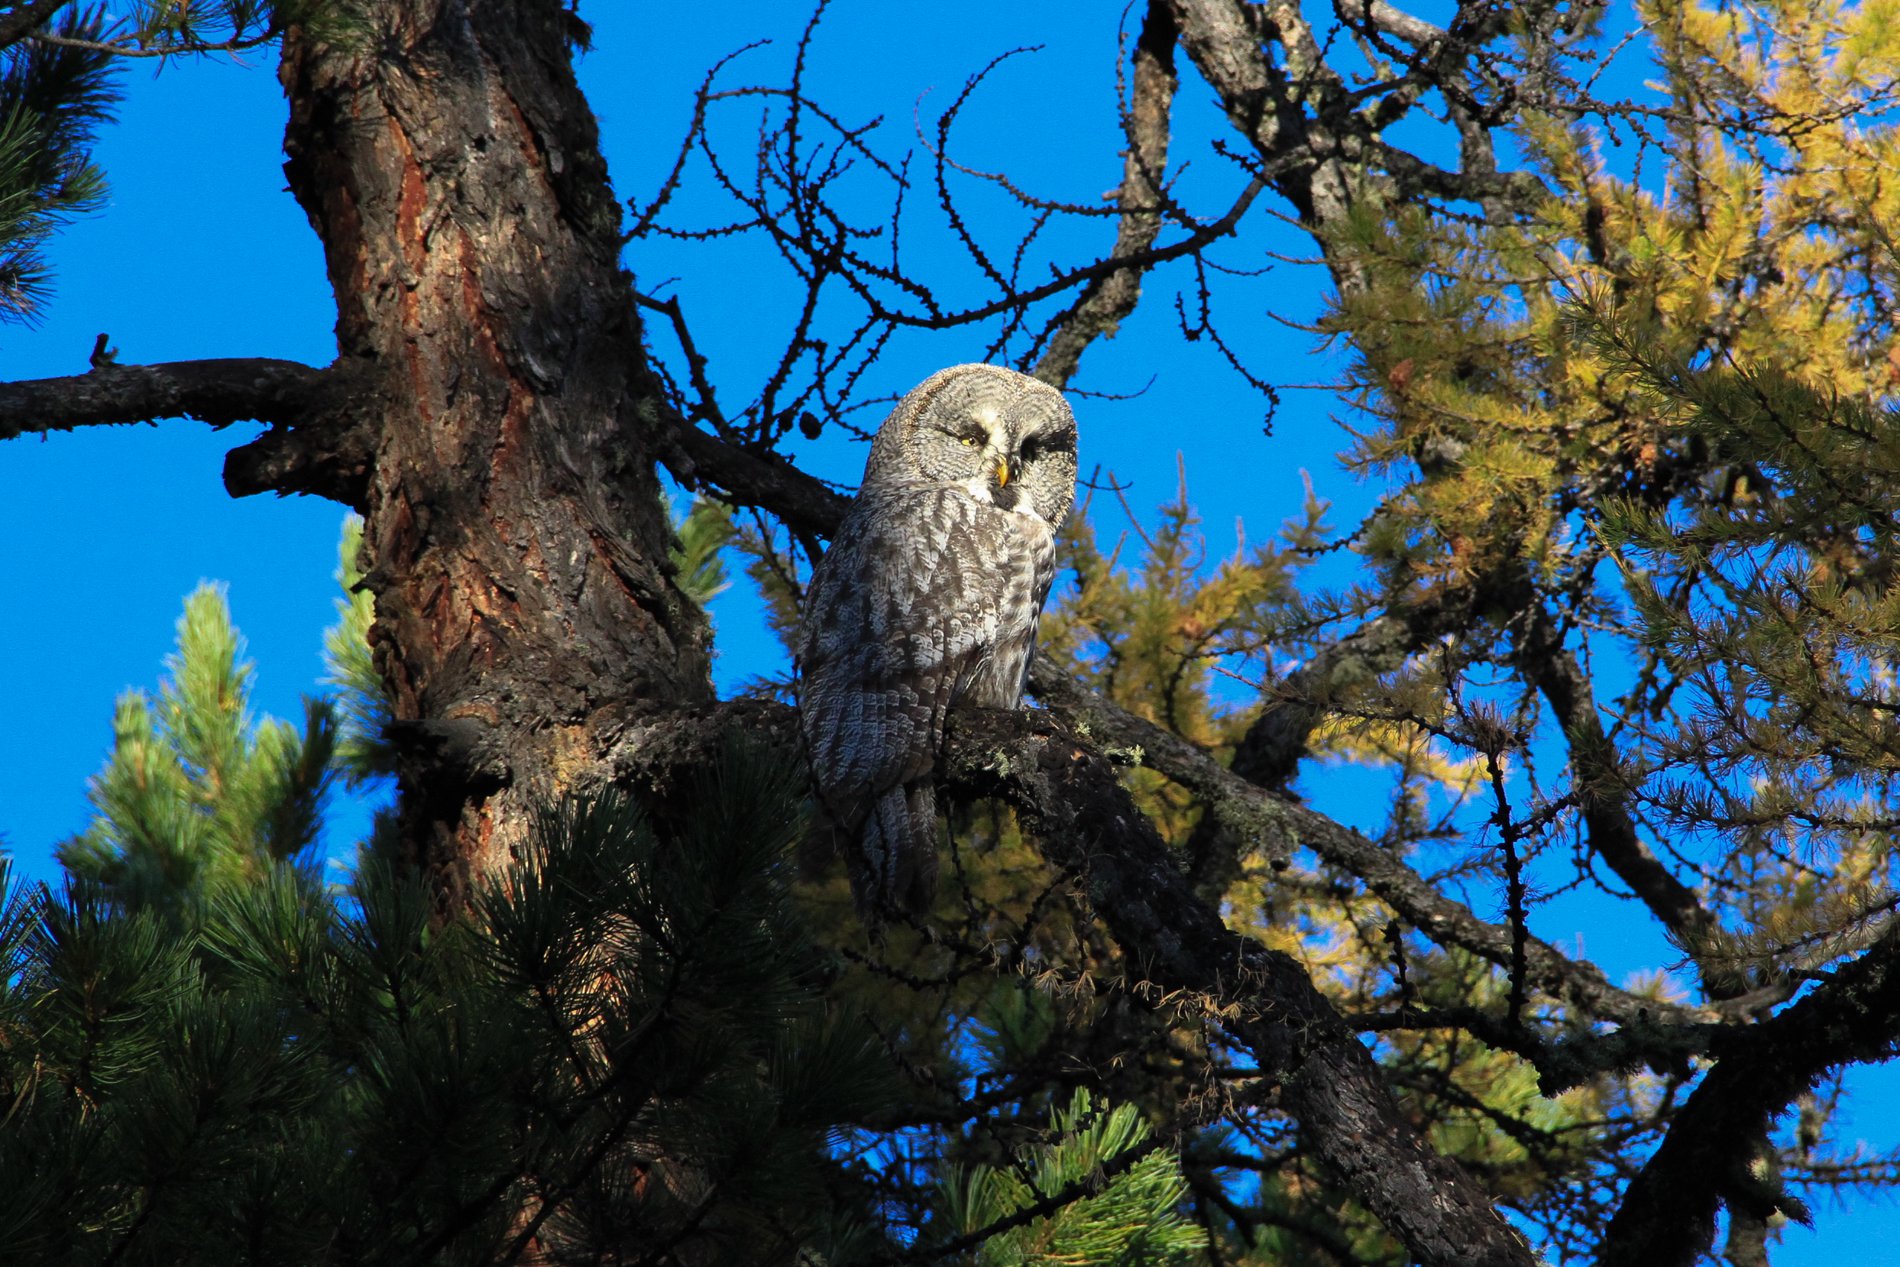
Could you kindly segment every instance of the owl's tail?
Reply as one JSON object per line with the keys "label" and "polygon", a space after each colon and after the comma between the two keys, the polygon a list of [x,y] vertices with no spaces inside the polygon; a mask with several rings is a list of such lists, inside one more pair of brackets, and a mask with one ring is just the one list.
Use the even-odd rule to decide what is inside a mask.
{"label": "owl's tail", "polygon": [[888,790],[878,798],[863,825],[851,867],[854,895],[861,915],[869,924],[899,914],[921,915],[929,909],[934,893],[937,870],[936,808],[933,784],[927,779]]}

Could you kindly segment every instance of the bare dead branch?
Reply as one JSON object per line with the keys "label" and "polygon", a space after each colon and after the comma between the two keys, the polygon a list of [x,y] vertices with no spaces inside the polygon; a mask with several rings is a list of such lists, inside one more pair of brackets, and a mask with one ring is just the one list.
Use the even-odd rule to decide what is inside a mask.
{"label": "bare dead branch", "polygon": [[[1126,146],[1123,178],[1116,198],[1122,213],[1111,258],[1138,258],[1150,250],[1161,228],[1162,179],[1168,160],[1171,106],[1178,79],[1174,65],[1174,46],[1179,35],[1172,15],[1162,0],[1150,0],[1133,56],[1132,86],[1122,115]],[[1111,336],[1140,299],[1142,268],[1132,267],[1089,282],[1074,304],[1057,321],[1055,331],[1033,372],[1035,376],[1060,389],[1077,371],[1082,353],[1097,337]]]}
{"label": "bare dead branch", "polygon": [[316,494],[354,506],[359,504],[370,457],[368,435],[358,425],[364,378],[341,364],[320,369],[297,362],[259,358],[230,358],[136,366],[117,365],[101,359],[89,374],[0,384],[0,438],[187,417],[221,428],[249,419],[269,423],[271,430],[235,450],[226,459],[226,486],[234,497],[267,492]]}
{"label": "bare dead branch", "polygon": [[321,369],[296,362],[258,358],[230,358],[131,366],[106,363],[83,375],[0,384],[0,441],[24,434],[74,430],[83,426],[125,424],[177,417],[192,418],[220,428],[245,419],[281,423],[303,422],[332,403],[332,386],[340,376],[335,369]]}

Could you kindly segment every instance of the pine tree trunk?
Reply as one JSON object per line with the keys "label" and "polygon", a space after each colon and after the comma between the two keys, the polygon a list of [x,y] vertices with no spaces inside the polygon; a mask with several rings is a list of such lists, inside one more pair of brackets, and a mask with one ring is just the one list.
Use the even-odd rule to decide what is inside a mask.
{"label": "pine tree trunk", "polygon": [[[285,42],[282,78],[291,103],[286,174],[323,242],[338,309],[339,356],[377,384],[364,508],[367,582],[379,603],[372,641],[401,726],[403,840],[456,904],[472,879],[504,863],[536,800],[605,777],[605,756],[643,715],[710,702],[706,621],[674,584],[666,558],[671,536],[655,473],[654,434],[662,403],[645,360],[629,280],[619,267],[619,210],[608,185],[591,115],[573,79],[561,0],[368,0],[370,31],[339,47],[294,35]],[[1346,1169],[1362,1195],[1436,1262],[1528,1262],[1528,1252],[1470,1184],[1412,1140],[1399,1141],[1410,1168],[1394,1180],[1371,1166]],[[1143,938],[1178,947],[1177,931],[1134,924],[1127,951],[1145,960]],[[1432,1161],[1444,1191],[1403,1186],[1423,1170]],[[1355,1122],[1384,1121],[1365,1105],[1363,1096],[1346,1105]],[[1311,1074],[1308,1103],[1323,1103],[1328,1083]],[[1264,1060],[1285,1046],[1277,1035],[1258,1043]]]}
{"label": "pine tree trunk", "polygon": [[633,716],[710,698],[705,618],[674,586],[667,552],[671,537],[649,445],[659,397],[645,363],[628,277],[619,267],[619,217],[590,113],[571,72],[568,17],[558,0],[372,0],[366,31],[334,47],[295,32],[286,40],[281,75],[290,103],[286,175],[324,244],[343,362],[369,366],[379,410],[365,504],[365,569],[379,609],[372,639],[400,726],[403,841],[455,902],[473,877],[503,861],[533,799],[593,778],[600,754]]}

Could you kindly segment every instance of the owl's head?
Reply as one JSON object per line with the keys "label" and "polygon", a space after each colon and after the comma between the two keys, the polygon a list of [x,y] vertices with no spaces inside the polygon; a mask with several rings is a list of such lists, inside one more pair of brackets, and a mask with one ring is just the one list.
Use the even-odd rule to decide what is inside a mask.
{"label": "owl's head", "polygon": [[1029,511],[1058,529],[1073,504],[1078,467],[1076,421],[1060,392],[1034,378],[1006,368],[970,363],[937,372],[907,394],[877,432],[865,474],[865,487],[899,483],[966,484],[976,497],[1006,509]]}

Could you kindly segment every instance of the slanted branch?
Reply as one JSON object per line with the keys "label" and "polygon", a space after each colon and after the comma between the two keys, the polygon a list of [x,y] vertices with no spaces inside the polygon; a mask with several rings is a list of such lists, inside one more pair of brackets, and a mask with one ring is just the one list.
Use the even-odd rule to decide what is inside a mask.
{"label": "slanted branch", "polygon": [[[1436,1264],[1528,1264],[1534,1261],[1524,1239],[1501,1218],[1471,1176],[1432,1150],[1407,1123],[1367,1049],[1292,958],[1226,928],[1217,911],[1197,896],[1156,831],[1122,787],[1114,764],[1050,711],[964,710],[954,714],[939,772],[949,790],[964,798],[998,797],[1017,809],[1050,865],[1075,880],[1153,999],[1198,1010],[1253,1054],[1263,1075],[1279,1080],[1288,1109],[1305,1124],[1311,1148],[1424,1262]],[[746,698],[721,705],[710,713],[682,713],[649,720],[630,732],[608,763],[618,775],[654,790],[663,803],[718,748],[722,735],[741,731],[758,743],[796,745],[793,711],[776,703]]]}

